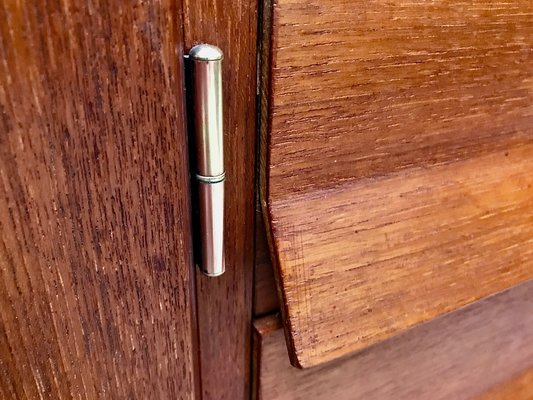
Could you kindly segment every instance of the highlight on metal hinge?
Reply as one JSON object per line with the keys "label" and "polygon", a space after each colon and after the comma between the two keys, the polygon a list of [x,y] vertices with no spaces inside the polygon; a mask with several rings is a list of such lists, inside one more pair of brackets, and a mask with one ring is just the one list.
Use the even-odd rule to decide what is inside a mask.
{"label": "highlight on metal hinge", "polygon": [[224,165],[222,67],[223,53],[218,47],[207,44],[201,44],[193,47],[186,58],[190,71],[189,88],[191,95],[192,127],[194,131],[194,138],[196,165],[195,177],[197,184],[198,215],[199,267],[202,272],[209,276],[221,276],[225,270],[224,243],[224,190],[225,170]]}

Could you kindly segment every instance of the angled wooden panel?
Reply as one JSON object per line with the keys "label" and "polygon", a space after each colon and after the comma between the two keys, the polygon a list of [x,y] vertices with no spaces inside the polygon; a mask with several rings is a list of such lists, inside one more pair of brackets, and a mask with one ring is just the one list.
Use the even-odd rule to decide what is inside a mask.
{"label": "angled wooden panel", "polygon": [[533,396],[533,313],[533,280],[410,330],[390,339],[350,356],[313,368],[302,370],[292,367],[289,362],[280,321],[274,317],[265,317],[255,322],[254,349],[255,385],[254,398],[258,400],[305,400],[311,398],[315,400],[340,400],[377,399],[382,400],[423,399],[485,400],[494,399],[530,400]]}
{"label": "angled wooden panel", "polygon": [[192,267],[187,148],[184,124],[182,73],[182,23],[174,1],[101,1],[91,2],[49,1],[8,1],[0,3],[0,213],[0,397],[7,399],[190,399],[199,397],[195,339],[194,300]]}
{"label": "angled wooden panel", "polygon": [[263,72],[262,200],[283,297],[282,305],[292,361],[302,367],[315,365],[364,347],[426,321],[533,277],[533,68],[533,2],[524,0],[496,3],[489,1],[424,1],[276,0],[271,8],[267,7]]}

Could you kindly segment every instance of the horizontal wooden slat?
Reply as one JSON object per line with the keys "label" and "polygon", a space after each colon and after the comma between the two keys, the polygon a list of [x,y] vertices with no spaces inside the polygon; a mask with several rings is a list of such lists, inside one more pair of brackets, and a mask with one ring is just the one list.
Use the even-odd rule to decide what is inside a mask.
{"label": "horizontal wooden slat", "polygon": [[337,186],[344,181],[383,175],[400,169],[453,161],[492,151],[494,147],[516,140],[531,128],[532,106],[531,98],[532,86],[533,6],[529,0],[512,0],[497,2],[486,0],[465,1],[455,0],[432,2],[397,0],[359,1],[349,0],[276,0],[274,4],[271,90],[270,189],[276,196]]}
{"label": "horizontal wooden slat", "polygon": [[533,2],[521,0],[494,3],[485,0],[432,2],[325,0],[276,0],[273,9],[269,70],[263,69],[263,107],[262,202],[283,299],[282,306],[292,362],[301,367],[309,367],[358,350],[426,321],[533,277],[533,193],[531,172],[533,163]]}
{"label": "horizontal wooden slat", "polygon": [[369,345],[407,328],[509,287],[533,276],[533,190],[531,176],[533,169],[533,144],[485,157],[433,168],[429,171],[421,170],[388,179],[363,181],[342,191],[321,192],[312,197],[271,204],[271,210],[277,217],[272,226],[282,268],[281,279],[287,302],[291,343],[300,363],[305,366],[334,358]]}
{"label": "horizontal wooden slat", "polygon": [[418,327],[351,356],[313,368],[302,370],[294,368],[289,364],[280,321],[275,317],[266,317],[255,322],[255,398],[259,400],[308,400],[378,399],[382,400],[423,399],[468,399],[489,400],[503,399],[526,400],[533,398],[533,382],[530,378],[533,368],[533,280]]}

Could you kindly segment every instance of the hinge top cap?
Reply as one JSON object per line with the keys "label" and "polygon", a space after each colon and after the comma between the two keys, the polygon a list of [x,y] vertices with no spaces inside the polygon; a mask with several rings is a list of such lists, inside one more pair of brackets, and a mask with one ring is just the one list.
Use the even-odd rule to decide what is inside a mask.
{"label": "hinge top cap", "polygon": [[223,54],[221,50],[217,47],[212,45],[206,44],[200,44],[193,47],[189,52],[189,58],[199,61],[217,61],[223,59]]}

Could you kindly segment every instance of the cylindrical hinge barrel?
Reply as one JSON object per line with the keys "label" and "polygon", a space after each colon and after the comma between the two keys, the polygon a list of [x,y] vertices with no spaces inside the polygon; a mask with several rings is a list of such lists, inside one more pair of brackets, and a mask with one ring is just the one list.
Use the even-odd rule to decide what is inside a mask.
{"label": "cylindrical hinge barrel", "polygon": [[223,230],[224,226],[224,181],[216,183],[209,183],[199,182],[198,186],[200,230],[201,234],[201,253],[200,268],[202,272],[209,276],[218,276],[224,273],[225,269],[224,250],[224,234]]}
{"label": "cylindrical hinge barrel", "polygon": [[198,182],[199,220],[200,242],[201,252],[200,269],[208,276],[217,276],[223,274],[225,270],[224,249],[224,181],[225,177],[223,135],[222,63],[223,53],[219,48],[211,45],[201,44],[192,48],[189,53],[189,60],[191,67],[191,73],[196,153],[196,177]]}
{"label": "cylindrical hinge barrel", "polygon": [[193,47],[189,53],[189,59],[192,65],[192,73],[195,135],[197,147],[196,155],[197,161],[197,174],[208,177],[219,176],[224,173],[223,142],[223,107],[222,84],[222,63],[223,55],[220,49],[214,46],[204,44]]}

